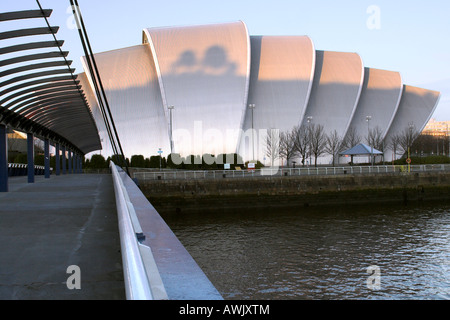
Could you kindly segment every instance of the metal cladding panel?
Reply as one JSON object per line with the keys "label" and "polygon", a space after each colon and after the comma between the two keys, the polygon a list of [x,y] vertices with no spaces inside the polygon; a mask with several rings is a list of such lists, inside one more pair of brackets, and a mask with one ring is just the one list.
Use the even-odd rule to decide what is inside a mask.
{"label": "metal cladding panel", "polygon": [[354,128],[356,133],[363,138],[368,136],[368,124],[366,118],[368,116],[372,117],[369,124],[371,129],[377,127],[381,130],[383,138],[386,135],[396,113],[399,104],[403,89],[402,79],[400,73],[396,72],[370,68],[365,68],[364,77],[364,82],[359,102],[351,123],[349,128]]}
{"label": "metal cladding panel", "polygon": [[145,29],[144,34],[154,54],[167,123],[171,122],[168,106],[174,106],[172,113],[174,152],[179,153],[183,156],[193,154],[200,155],[206,153],[218,154],[236,152],[238,140],[244,117],[248,92],[250,53],[249,38],[246,26],[241,21],[232,23],[198,26]]}
{"label": "metal cladding panel", "polygon": [[252,135],[247,133],[253,128],[256,132],[255,143],[258,147],[253,146],[259,159],[264,158],[264,133],[266,129],[277,129],[281,131],[290,130],[301,122],[307,106],[311,90],[315,64],[315,53],[314,46],[310,38],[306,36],[251,36],[251,67],[248,103],[256,105],[254,110],[247,108],[243,129],[245,134],[241,138],[239,153],[246,160],[252,159],[251,144]]}
{"label": "metal cladding panel", "polygon": [[307,110],[303,119],[303,125],[308,117],[312,117],[312,123],[320,125],[323,125],[327,134],[335,130],[340,136],[344,136],[350,124],[359,99],[363,83],[364,75],[364,69],[362,61],[359,55],[355,53],[351,53],[324,51],[316,51],[316,66],[312,90]]}
{"label": "metal cladding panel", "polygon": [[[119,137],[126,157],[140,154],[147,156],[156,154],[159,148],[163,149],[164,154],[169,154],[169,142],[167,124],[163,119],[165,118],[155,68],[153,62],[152,54],[148,45],[135,46],[107,52],[95,54],[95,59]],[[113,154],[101,112],[99,109],[96,94],[87,94],[92,107],[95,99],[95,107],[92,111],[98,126],[103,148],[108,155]],[[84,56],[83,57],[84,70],[88,70]],[[90,85],[93,92],[95,92],[90,78]]]}
{"label": "metal cladding panel", "polygon": [[[438,104],[440,98],[440,94],[439,92],[416,87],[404,85],[401,100],[396,114],[385,138],[385,141],[389,142],[394,135],[400,134],[406,130],[412,125],[413,130],[418,133],[421,132],[429,120]],[[389,151],[385,158],[389,160],[392,156],[392,152]]]}

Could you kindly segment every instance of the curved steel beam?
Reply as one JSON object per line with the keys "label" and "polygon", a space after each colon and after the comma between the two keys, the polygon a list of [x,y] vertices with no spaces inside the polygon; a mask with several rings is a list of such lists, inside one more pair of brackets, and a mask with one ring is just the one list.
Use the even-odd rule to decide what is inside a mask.
{"label": "curved steel beam", "polygon": [[2,87],[13,84],[17,82],[19,82],[27,80],[34,78],[38,78],[53,75],[72,73],[73,73],[74,69],[70,69],[70,70],[63,68],[65,69],[58,69],[41,72],[28,74],[21,76],[15,77],[6,81],[2,82],[0,82],[0,87]]}
{"label": "curved steel beam", "polygon": [[[22,119],[26,119],[30,120],[33,116],[29,116],[19,113],[11,112],[7,110],[8,111],[5,115],[2,120],[6,123],[8,123],[12,126],[19,126],[19,124]],[[49,117],[44,113],[37,113],[40,117],[40,119],[46,119]],[[64,102],[63,103],[59,103],[59,105],[64,106],[68,108],[71,105]],[[34,119],[32,120],[36,123],[37,123]]]}
{"label": "curved steel beam", "polygon": [[23,83],[17,85],[4,90],[0,92],[0,96],[2,96],[20,89],[43,83],[49,83],[60,81],[65,81],[70,80],[74,81],[72,76],[61,76],[59,77],[54,77],[41,79],[35,80],[29,82]]}
{"label": "curved steel beam", "polygon": [[46,102],[46,105],[42,105],[40,102],[36,103],[33,104],[33,108],[32,110],[28,109],[24,110],[25,109],[21,109],[25,112],[14,112],[14,110],[8,110],[12,112],[10,113],[2,119],[5,122],[13,122],[13,118],[14,118],[16,114],[20,114],[22,116],[28,115],[30,112],[38,110],[46,106],[56,105],[66,103],[68,102],[66,101],[57,100],[53,99],[53,101],[50,100]]}
{"label": "curved steel beam", "polygon": [[14,111],[23,115],[28,115],[28,114],[37,110],[57,104],[61,103],[74,102],[79,102],[83,101],[79,98],[78,94],[74,94],[63,97],[49,98],[44,100],[38,101],[30,105],[19,110],[12,110],[10,111]]}
{"label": "curved steel beam", "polygon": [[52,88],[67,87],[69,90],[72,86],[74,90],[82,87],[78,85],[81,81],[77,80],[75,85],[73,81],[60,81],[52,83],[48,83],[40,86],[32,87],[26,89],[7,96],[6,98],[0,101],[0,105],[5,105],[6,107],[5,103],[11,100],[11,99],[18,98],[10,103],[11,106],[16,104],[19,103],[22,98],[21,97],[32,92],[37,92],[40,90],[50,89]]}
{"label": "curved steel beam", "polygon": [[65,51],[61,52],[63,53],[59,52],[50,52],[34,54],[23,56],[21,56],[9,59],[4,60],[0,60],[0,67],[3,67],[12,64],[19,63],[36,60],[45,59],[58,58],[65,57],[67,56],[69,52]]}
{"label": "curved steel beam", "polygon": [[13,20],[28,19],[37,18],[50,17],[51,14],[53,10],[51,9],[45,9],[43,10],[28,10],[12,12],[0,13],[0,21],[8,21]]}
{"label": "curved steel beam", "polygon": [[31,36],[40,35],[51,34],[55,34],[58,32],[59,28],[55,26],[50,28],[44,27],[34,28],[22,29],[10,31],[8,31],[0,33],[0,40],[4,40],[13,38]]}
{"label": "curved steel beam", "polygon": [[9,109],[16,105],[20,103],[24,103],[26,101],[31,99],[40,97],[43,98],[51,94],[61,92],[65,92],[70,93],[75,91],[78,90],[75,86],[67,87],[69,86],[61,86],[53,88],[38,91],[32,90],[30,94],[24,95],[8,104],[3,104],[4,107]]}
{"label": "curved steel beam", "polygon": [[[33,106],[41,105],[40,106],[46,106],[46,105],[48,101],[52,101],[54,99],[63,100],[67,98],[67,97],[71,98],[78,97],[78,92],[73,92],[59,91],[61,92],[57,92],[47,95],[34,97],[23,102],[18,104],[11,108],[8,108],[12,111],[21,113],[21,109],[22,110],[33,108]],[[82,100],[81,97],[80,100]]]}
{"label": "curved steel beam", "polygon": [[[50,61],[52,62],[47,62],[35,64],[27,65],[11,69],[6,70],[2,72],[0,72],[0,77],[2,77],[17,73],[33,70],[47,68],[64,66],[68,66],[67,65],[65,61]],[[68,64],[71,65],[73,61],[68,60]]]}
{"label": "curved steel beam", "polygon": [[28,118],[38,122],[44,119],[56,120],[58,118],[53,115],[60,115],[64,117],[68,116],[73,121],[77,120],[77,117],[74,118],[73,115],[81,116],[80,110],[75,109],[76,107],[80,108],[84,105],[81,104],[69,103],[65,103],[58,106],[54,106],[46,108],[45,112],[39,113],[35,113],[31,115],[24,115]]}
{"label": "curved steel beam", "polygon": [[21,44],[5,47],[0,48],[0,55],[10,53],[28,50],[47,48],[56,47],[62,47],[64,43],[64,40],[58,40],[57,42],[53,41],[48,41],[34,42]]}

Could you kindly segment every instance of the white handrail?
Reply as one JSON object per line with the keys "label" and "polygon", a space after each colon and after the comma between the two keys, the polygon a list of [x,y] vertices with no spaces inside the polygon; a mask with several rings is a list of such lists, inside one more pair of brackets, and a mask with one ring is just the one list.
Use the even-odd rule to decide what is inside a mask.
{"label": "white handrail", "polygon": [[142,258],[139,244],[136,236],[136,232],[132,221],[124,192],[123,184],[115,164],[112,161],[110,167],[111,168],[115,192],[118,217],[120,238],[122,258],[126,296],[128,300],[153,300],[153,296],[151,290],[145,267]]}
{"label": "white handrail", "polygon": [[[291,176],[318,175],[342,175],[347,173],[352,174],[369,174],[392,173],[407,173],[408,169],[406,165],[382,165],[380,166],[348,166],[326,167],[312,167],[290,168],[283,167],[277,168],[267,168],[251,170],[241,170],[240,172],[233,170],[202,170],[197,171],[193,170],[153,171],[142,171],[134,172],[133,176],[139,180],[151,180],[182,179],[186,180],[191,179],[222,179],[222,177],[233,178],[249,177],[272,176],[282,176],[286,175]],[[445,171],[450,170],[450,164],[439,164],[435,165],[410,165],[410,172]]]}

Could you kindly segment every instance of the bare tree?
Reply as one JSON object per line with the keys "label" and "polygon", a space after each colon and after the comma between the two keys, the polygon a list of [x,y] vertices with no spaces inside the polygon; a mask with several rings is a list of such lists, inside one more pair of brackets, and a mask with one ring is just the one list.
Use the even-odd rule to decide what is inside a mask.
{"label": "bare tree", "polygon": [[[380,127],[376,125],[376,127],[369,130],[368,135],[366,138],[366,143],[371,147],[378,150],[383,152],[384,155],[384,146],[383,133]],[[370,162],[372,162],[376,156],[376,155],[371,154],[371,158]]]}
{"label": "bare tree", "polygon": [[342,148],[345,149],[349,149],[355,146],[360,143],[362,139],[360,135],[359,135],[354,127],[350,127],[347,132],[347,133],[344,138],[342,144]]}
{"label": "bare tree", "polygon": [[295,146],[296,137],[296,133],[294,129],[290,130],[292,131],[287,131],[281,132],[280,137],[280,156],[285,159],[286,159],[287,166],[289,166],[289,162],[297,153]]}
{"label": "bare tree", "polygon": [[265,141],[265,152],[266,156],[270,159],[271,163],[271,166],[274,166],[274,162],[280,157],[280,130],[278,129],[268,129]]}
{"label": "bare tree", "polygon": [[442,145],[445,146],[449,146],[450,141],[448,136],[444,137],[435,136],[422,133],[415,139],[413,145],[411,146],[411,150],[418,154],[422,155],[423,154],[430,154],[434,153],[436,147],[439,146],[439,142],[442,141]]}
{"label": "bare tree", "polygon": [[310,144],[311,152],[314,156],[315,161],[315,165],[317,168],[317,160],[321,155],[325,153],[326,139],[326,135],[324,131],[324,126],[322,125],[317,124],[313,124],[309,126],[310,130],[309,129],[310,139]]}
{"label": "bare tree", "polygon": [[369,130],[368,135],[366,138],[366,141],[369,146],[371,146],[376,149],[381,150],[383,146],[383,134],[381,129],[378,125],[374,128]]}
{"label": "bare tree", "polygon": [[334,167],[335,165],[335,159],[341,149],[342,139],[338,133],[336,129],[330,133],[331,134],[326,135],[326,139],[325,152],[331,155],[332,157],[332,161]]}
{"label": "bare tree", "polygon": [[403,153],[409,152],[408,151],[419,134],[419,133],[412,124],[410,126],[406,128],[400,133],[399,138],[400,136],[399,143],[400,145],[403,150]]}
{"label": "bare tree", "polygon": [[297,153],[301,158],[302,167],[303,166],[305,166],[305,162],[308,157],[309,157],[310,147],[310,139],[309,130],[304,126],[296,126],[295,128],[294,126],[295,136],[295,148],[297,152]]}
{"label": "bare tree", "polygon": [[400,134],[393,134],[387,143],[389,149],[392,150],[394,156],[394,160],[396,158],[398,150],[400,147],[400,142],[401,138]]}

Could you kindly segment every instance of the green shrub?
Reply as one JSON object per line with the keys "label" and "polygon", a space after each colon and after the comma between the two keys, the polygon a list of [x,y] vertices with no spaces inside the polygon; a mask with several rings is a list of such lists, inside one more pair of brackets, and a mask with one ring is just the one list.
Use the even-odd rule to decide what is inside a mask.
{"label": "green shrub", "polygon": [[108,168],[108,164],[104,157],[103,156],[99,154],[95,154],[94,156],[93,154],[89,162],[89,168],[96,169]]}
{"label": "green shrub", "polygon": [[132,167],[141,168],[145,168],[145,160],[143,155],[134,155],[131,157],[130,166]]}
{"label": "green shrub", "polygon": [[[442,155],[436,156],[438,155],[433,155],[435,156],[417,157],[418,156],[411,157],[411,165],[432,164],[446,164],[450,163],[450,158],[446,156]],[[402,158],[394,161],[394,164],[399,165],[403,165],[407,164],[406,159],[406,157]]]}

